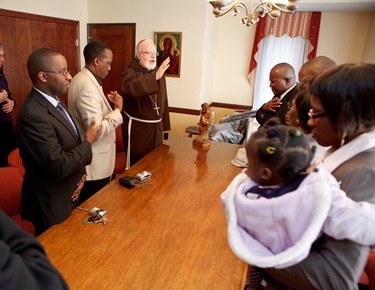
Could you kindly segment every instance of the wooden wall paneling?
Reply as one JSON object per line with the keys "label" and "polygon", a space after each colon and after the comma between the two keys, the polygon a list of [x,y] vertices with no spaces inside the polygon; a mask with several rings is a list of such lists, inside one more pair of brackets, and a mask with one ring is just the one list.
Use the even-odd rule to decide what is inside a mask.
{"label": "wooden wall paneling", "polygon": [[28,75],[26,65],[27,59],[25,56],[29,54],[31,49],[30,42],[31,44],[30,37],[28,33],[29,29],[29,23],[25,21],[21,23],[16,18],[4,16],[0,16],[0,40],[4,46],[5,57],[4,68],[4,73],[7,78],[9,86],[9,89],[17,103],[17,107],[12,111],[14,124],[18,112],[31,87],[31,82]]}
{"label": "wooden wall paneling", "polygon": [[[58,51],[64,55],[67,60],[68,65],[72,70],[72,76],[80,70],[79,28],[79,22],[77,21],[12,11],[0,9],[0,40],[3,44],[6,57],[4,65],[4,72],[7,78],[12,95],[17,102],[17,106],[13,113],[13,121],[15,122],[20,107],[30,91],[32,85],[28,75],[26,65],[28,57],[33,50],[43,47],[49,47]],[[59,96],[66,102],[66,96]]]}

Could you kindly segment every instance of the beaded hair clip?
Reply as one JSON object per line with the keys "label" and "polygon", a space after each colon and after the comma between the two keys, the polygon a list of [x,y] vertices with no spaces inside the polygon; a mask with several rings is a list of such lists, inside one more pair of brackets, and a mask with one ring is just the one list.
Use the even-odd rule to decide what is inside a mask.
{"label": "beaded hair clip", "polygon": [[298,137],[302,136],[302,134],[300,130],[296,130],[295,132],[295,136]]}
{"label": "beaded hair clip", "polygon": [[268,130],[267,133],[268,137],[272,138],[273,137],[277,136],[279,132],[279,129],[277,128],[272,128]]}
{"label": "beaded hair clip", "polygon": [[268,146],[266,149],[267,154],[270,154],[271,155],[275,153],[276,149],[276,148],[272,146]]}

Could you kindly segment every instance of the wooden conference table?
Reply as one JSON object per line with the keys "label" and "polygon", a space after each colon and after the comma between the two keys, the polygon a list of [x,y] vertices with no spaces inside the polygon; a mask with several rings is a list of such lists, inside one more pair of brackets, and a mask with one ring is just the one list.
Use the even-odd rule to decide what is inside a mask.
{"label": "wooden conference table", "polygon": [[241,289],[244,282],[247,266],[233,255],[228,245],[226,219],[221,204],[220,195],[231,181],[241,170],[230,163],[240,146],[227,143],[212,142],[208,152],[193,148],[191,138],[171,138],[120,176],[128,175],[133,176],[145,169],[153,174],[149,183],[152,187],[136,187],[129,189],[122,187],[116,179],[83,204],[82,208],[100,207],[107,210],[108,225],[96,224],[85,225],[81,222],[89,216],[87,212],[76,209],[66,221],[49,229],[38,238],[45,248],[49,257],[56,268],[62,273],[71,289],[200,289]]}

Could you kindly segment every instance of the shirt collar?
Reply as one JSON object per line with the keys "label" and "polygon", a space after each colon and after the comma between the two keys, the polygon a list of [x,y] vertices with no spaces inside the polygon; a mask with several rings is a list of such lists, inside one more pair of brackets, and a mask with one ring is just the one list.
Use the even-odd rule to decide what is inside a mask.
{"label": "shirt collar", "polygon": [[55,108],[59,102],[58,98],[57,96],[53,97],[50,96],[45,93],[34,87],[33,88],[46,98]]}
{"label": "shirt collar", "polygon": [[331,153],[332,149],[329,149],[327,152],[328,155],[322,161],[327,169],[332,172],[339,166],[346,161],[350,159],[356,155],[367,150],[375,147],[375,130],[362,134],[357,137],[348,143],[341,147]]}
{"label": "shirt collar", "polygon": [[299,83],[296,83],[286,91],[280,96],[280,100],[288,93]]}
{"label": "shirt collar", "polygon": [[90,71],[95,78],[99,84],[101,87],[102,85],[102,79],[100,78],[92,71],[86,66],[85,67],[86,69]]}

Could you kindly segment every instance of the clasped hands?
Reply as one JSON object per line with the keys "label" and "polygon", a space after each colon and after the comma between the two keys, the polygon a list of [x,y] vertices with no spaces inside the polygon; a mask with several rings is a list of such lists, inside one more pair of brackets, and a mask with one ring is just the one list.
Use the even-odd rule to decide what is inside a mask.
{"label": "clasped hands", "polygon": [[[99,124],[98,126],[95,126],[95,122],[93,119],[90,124],[85,133],[85,139],[92,144],[98,139],[101,130],[103,125]],[[123,100],[122,96],[117,93],[117,91],[111,91],[107,96],[109,101],[113,103],[115,106],[115,108],[120,110],[121,113],[123,106]]]}
{"label": "clasped hands", "polygon": [[269,101],[262,106],[262,112],[266,113],[267,112],[274,112],[281,107],[282,103],[279,97],[275,97]]}
{"label": "clasped hands", "polygon": [[14,101],[8,98],[8,94],[6,90],[2,89],[0,91],[0,103],[5,103],[2,105],[2,109],[5,113],[9,113],[12,112],[13,109],[15,104]]}

